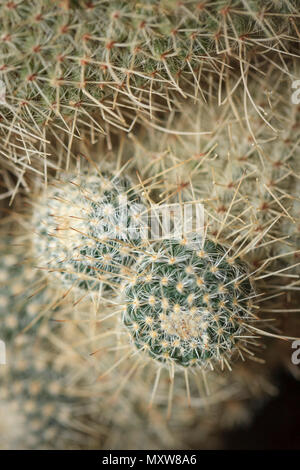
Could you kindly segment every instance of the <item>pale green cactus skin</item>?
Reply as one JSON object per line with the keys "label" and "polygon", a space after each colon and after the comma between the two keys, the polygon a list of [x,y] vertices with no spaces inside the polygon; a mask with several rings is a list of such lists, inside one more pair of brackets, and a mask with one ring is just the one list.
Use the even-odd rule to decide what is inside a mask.
{"label": "pale green cactus skin", "polygon": [[[68,169],[74,142],[87,136],[93,141],[108,137],[108,147],[111,148],[110,133],[131,132],[138,123],[151,127],[159,124],[162,116],[168,117],[170,111],[178,112],[182,101],[206,102],[212,95],[218,97],[223,88],[229,99],[240,89],[248,88],[248,75],[257,75],[263,82],[270,64],[275,64],[290,81],[299,77],[291,71],[293,62],[299,55],[299,18],[296,0],[271,1],[255,0],[246,2],[238,0],[227,1],[175,3],[168,0],[137,1],[61,2],[34,0],[2,1],[0,9],[0,161],[8,175],[18,179],[21,171],[23,175],[17,188],[29,189],[38,172],[43,173],[44,180],[55,165],[52,149],[47,148],[50,139],[64,145],[68,153],[63,155],[63,167]],[[5,176],[0,173],[0,180],[8,197],[14,197],[15,193]],[[30,164],[26,161],[30,153]]]}

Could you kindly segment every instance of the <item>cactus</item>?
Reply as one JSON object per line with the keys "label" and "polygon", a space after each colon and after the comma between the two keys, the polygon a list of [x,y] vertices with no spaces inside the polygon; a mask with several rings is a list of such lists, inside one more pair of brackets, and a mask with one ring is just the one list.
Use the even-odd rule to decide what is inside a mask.
{"label": "cactus", "polygon": [[239,343],[245,343],[245,336],[247,332],[247,322],[251,322],[251,299],[256,296],[251,285],[246,265],[230,254],[228,249],[207,239],[202,243],[193,241],[192,248],[175,240],[164,241],[158,246],[151,246],[152,250],[141,257],[138,261],[133,281],[126,287],[125,294],[126,312],[123,319],[137,348],[145,352],[158,361],[169,364],[170,362],[183,367],[197,366],[204,368],[229,361],[233,352],[239,351]]}
{"label": "cactus", "polygon": [[[7,342],[10,364],[1,370],[0,448],[76,448],[179,447],[219,445],[220,430],[247,422],[266,397],[276,393],[273,376],[283,364],[296,375],[287,356],[291,352],[274,342],[292,330],[297,336],[297,306],[299,241],[298,182],[299,112],[291,100],[291,80],[298,77],[299,18],[296,1],[247,1],[186,2],[158,1],[109,2],[17,0],[0,5],[0,112],[1,206],[7,219],[23,229],[4,236],[4,246],[13,241],[12,252],[0,251],[0,338]],[[170,203],[203,203],[205,214],[203,233],[193,233],[193,240],[178,239],[150,240],[130,228],[156,204]],[[90,165],[82,165],[83,155]]]}
{"label": "cactus", "polygon": [[44,131],[52,125],[53,130],[63,129],[72,141],[78,134],[80,126],[87,129],[91,127],[100,134],[107,134],[107,125],[115,126],[119,130],[130,131],[137,117],[144,121],[162,111],[166,112],[175,105],[174,97],[196,97],[201,95],[204,100],[210,92],[211,77],[217,77],[221,83],[226,81],[226,77],[233,75],[235,65],[241,84],[245,84],[249,72],[261,70],[265,64],[274,63],[285,71],[285,62],[297,55],[299,31],[299,18],[297,14],[297,3],[293,1],[270,2],[266,5],[262,0],[253,0],[246,3],[239,0],[230,1],[202,2],[194,1],[183,4],[166,1],[136,2],[113,1],[72,3],[67,9],[50,1],[24,1],[2,2],[0,13],[1,34],[0,47],[0,78],[6,86],[6,96],[1,102],[1,127],[4,133],[5,146],[10,141],[14,149],[15,138],[29,145],[34,138],[45,143]]}
{"label": "cactus", "polygon": [[[110,305],[99,311],[96,302],[94,314],[90,300],[79,302],[77,316],[73,317],[74,306],[70,305],[70,313],[55,312],[54,318],[62,321],[63,332],[59,333],[55,330],[53,337],[54,342],[60,344],[62,353],[61,358],[73,375],[82,377],[85,382],[84,389],[72,386],[74,395],[86,397],[81,409],[86,413],[84,426],[67,418],[60,419],[60,414],[68,417],[69,401],[73,402],[69,395],[69,387],[67,382],[61,387],[62,395],[55,395],[55,405],[58,415],[54,414],[55,419],[44,419],[43,409],[52,406],[48,395],[46,403],[38,397],[28,401],[23,393],[16,396],[14,400],[4,399],[12,421],[17,400],[27,420],[27,406],[34,411],[30,412],[30,423],[40,424],[38,438],[35,431],[25,434],[25,428],[21,426],[18,438],[21,443],[16,446],[24,448],[70,448],[88,445],[85,437],[76,437],[81,429],[98,434],[98,447],[101,440],[101,431],[107,427],[109,439],[103,443],[104,448],[132,447],[137,443],[140,448],[147,445],[154,448],[167,447],[185,447],[191,438],[191,429],[200,420],[203,426],[198,438],[207,441],[210,435],[220,431],[223,425],[233,424],[226,413],[227,409],[234,408],[236,421],[242,419],[246,411],[249,420],[253,410],[265,395],[267,386],[263,381],[266,377],[266,373],[262,365],[256,372],[253,379],[258,389],[252,392],[247,384],[250,372],[249,365],[243,367],[241,374],[246,374],[245,378],[238,379],[235,365],[232,373],[206,373],[203,386],[199,374],[190,374],[196,381],[186,382],[178,373],[175,386],[173,376],[168,380],[152,359],[147,362],[148,371],[144,373],[145,363],[141,358],[136,359],[136,355],[128,341],[121,333],[118,324],[118,316],[114,315]],[[92,323],[91,336],[88,342],[90,352],[93,343],[97,352],[93,354],[96,371],[101,375],[97,388],[92,382],[86,383],[87,375],[90,379],[95,373],[88,362],[77,360],[84,357],[82,350],[73,356],[73,345],[86,343],[79,334],[82,329]],[[168,415],[172,425],[171,429],[166,428],[164,413],[166,400],[168,404]],[[209,396],[201,395],[198,399],[199,387],[202,395],[204,385],[210,388]],[[149,402],[152,410],[150,420],[146,413]],[[237,261],[240,270],[244,273],[246,267]],[[124,358],[121,369],[115,365]],[[45,363],[39,371],[39,378],[45,369]],[[54,436],[67,436],[60,440],[56,441]],[[180,249],[185,253],[189,249],[180,245]],[[47,349],[51,357],[56,357],[57,353],[51,352]],[[114,408],[118,403],[122,403],[122,409]],[[61,381],[66,375],[61,368]],[[160,370],[160,383],[155,379]],[[190,413],[186,407],[187,403],[192,406]],[[29,361],[30,365],[34,362],[31,354]],[[73,323],[81,329],[72,329]],[[32,379],[27,379],[24,383],[29,384]],[[65,404],[63,396],[69,397]],[[215,243],[208,243],[211,247],[215,247]],[[109,409],[109,417],[104,411]],[[143,443],[138,439],[143,435]],[[222,256],[225,250],[220,248]],[[120,344],[115,338],[121,338]],[[18,419],[23,415],[18,412]],[[70,328],[69,334],[64,330]],[[67,343],[61,344],[63,338]],[[75,426],[74,432],[69,428]],[[239,394],[243,397],[244,401],[239,398]],[[52,376],[48,372],[45,377]],[[218,422],[222,415],[222,423]]]}
{"label": "cactus", "polygon": [[[72,429],[72,425],[76,420],[76,406],[80,411],[80,402],[68,389],[61,379],[62,371],[60,376],[53,368],[50,361],[36,360],[30,354],[25,360],[23,351],[23,359],[14,360],[9,366],[5,374],[1,374],[1,404],[0,409],[1,423],[4,428],[1,438],[0,448],[17,449],[38,449],[66,447],[72,448],[80,446],[82,437],[78,431]],[[9,422],[5,428],[6,420],[11,420],[14,431],[9,434]],[[14,424],[18,423],[17,432]],[[20,421],[23,424],[19,427]]]}
{"label": "cactus", "polygon": [[[123,390],[120,389],[120,371],[116,370],[108,375],[104,381],[95,382],[95,375],[104,373],[114,365],[115,357],[110,349],[114,348],[114,340],[101,342],[108,347],[96,355],[94,361],[88,360],[89,354],[98,336],[107,331],[99,321],[104,312],[99,313],[95,304],[95,313],[89,299],[73,305],[68,298],[60,300],[49,283],[40,291],[45,279],[38,281],[39,273],[29,261],[25,262],[21,242],[23,234],[15,233],[13,239],[14,243],[10,254],[1,255],[2,266],[0,272],[1,282],[1,338],[6,340],[8,353],[6,370],[1,365],[0,374],[0,405],[1,449],[46,449],[131,448],[135,446],[142,448],[170,448],[185,446],[179,432],[169,430],[164,422],[163,409],[155,411],[150,420],[147,414],[147,404],[148,384],[140,377],[135,377],[135,388],[128,381]],[[194,417],[178,416],[173,418],[174,423],[187,431]],[[223,380],[215,380],[215,384],[211,384],[212,399],[218,402],[217,389],[223,387]],[[33,319],[42,313],[43,325],[38,322],[24,332]],[[177,387],[178,399],[183,400],[184,388]],[[114,328],[117,319],[111,318],[108,328]],[[134,363],[128,362],[127,367],[131,368]],[[106,315],[110,315],[110,309],[106,308]],[[2,300],[9,297],[9,303]],[[136,392],[144,388],[140,395]],[[201,407],[199,414],[205,413]],[[11,285],[6,281],[9,276]],[[50,304],[57,307],[50,309]]]}
{"label": "cactus", "polygon": [[131,240],[129,232],[131,225],[143,207],[142,203],[143,199],[133,185],[129,177],[114,175],[110,173],[94,171],[90,174],[83,172],[79,175],[64,175],[61,181],[52,184],[39,203],[35,205],[32,222],[35,232],[32,245],[33,253],[40,266],[49,271],[67,287],[73,286],[82,290],[97,290],[102,292],[116,290],[126,271],[133,261],[130,251],[131,244],[138,243],[138,233],[136,240]]}
{"label": "cactus", "polygon": [[[269,72],[266,86],[262,90],[254,79],[249,85],[250,92],[260,107],[261,117],[254,108],[244,110],[241,106],[243,96],[238,93],[233,101],[235,110],[239,110],[237,115],[229,102],[219,107],[214,99],[209,104],[192,107],[182,106],[180,114],[170,116],[168,129],[179,130],[170,134],[156,130],[142,131],[132,138],[136,165],[143,174],[143,178],[153,178],[153,187],[157,186],[156,198],[163,203],[171,203],[198,202],[203,204],[207,220],[209,236],[213,238],[219,234],[229,242],[232,231],[242,238],[246,237],[253,242],[252,258],[254,270],[269,259],[269,269],[275,273],[284,264],[291,271],[296,263],[299,250],[297,239],[298,215],[297,211],[298,199],[297,183],[299,179],[298,151],[299,143],[299,110],[291,101],[291,90],[289,81],[271,68]],[[257,249],[262,239],[266,240],[263,249]],[[197,134],[197,131],[204,131],[213,130],[208,134]],[[186,133],[183,137],[179,132],[185,126]],[[285,282],[284,273],[281,282]]]}
{"label": "cactus", "polygon": [[[1,256],[0,273],[0,337],[6,346],[6,364],[0,367],[0,416],[1,426],[0,449],[52,449],[61,447],[80,448],[82,440],[89,446],[92,441],[82,426],[83,397],[78,396],[78,384],[74,391],[67,383],[73,368],[67,361],[57,360],[57,350],[52,342],[54,337],[57,341],[59,335],[58,324],[52,321],[54,316],[64,316],[67,312],[66,307],[47,283],[45,277],[41,277],[30,261],[26,259],[21,241],[24,235],[19,232],[13,238],[10,233],[10,240],[13,244],[8,251],[5,243],[0,249]],[[7,241],[7,234],[2,230],[3,241]]]}
{"label": "cactus", "polygon": [[[50,325],[44,330],[45,325],[48,321],[54,298],[52,290],[48,288],[45,278],[41,278],[28,260],[26,260],[22,251],[20,253],[20,247],[16,247],[8,252],[6,247],[4,252],[1,247],[0,276],[0,321],[1,323],[0,338],[5,341],[12,342],[17,345],[28,341],[30,336],[34,337],[39,329],[41,338],[43,333],[46,337],[50,330]],[[29,337],[23,334],[26,329],[30,332]],[[4,240],[8,240],[7,236]]]}

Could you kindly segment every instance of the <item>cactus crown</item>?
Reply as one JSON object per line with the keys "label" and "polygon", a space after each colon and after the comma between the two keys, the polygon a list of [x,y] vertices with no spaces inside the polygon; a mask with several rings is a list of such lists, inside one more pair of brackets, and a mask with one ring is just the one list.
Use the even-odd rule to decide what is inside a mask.
{"label": "cactus crown", "polygon": [[197,250],[194,243],[190,246],[175,240],[166,240],[155,251],[142,255],[136,266],[136,278],[127,285],[125,291],[126,308],[123,319],[137,348],[147,352],[152,358],[164,363],[173,362],[181,366],[205,366],[218,362],[220,363],[238,349],[238,337],[242,335],[245,322],[250,320],[249,303],[254,293],[247,271],[247,266],[238,259],[230,256],[224,247],[210,240],[198,244]]}

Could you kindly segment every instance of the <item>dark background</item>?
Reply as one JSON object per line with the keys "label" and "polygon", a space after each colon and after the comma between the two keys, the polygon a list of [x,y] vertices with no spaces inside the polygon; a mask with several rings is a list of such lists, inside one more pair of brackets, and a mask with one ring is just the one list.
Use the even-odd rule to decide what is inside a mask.
{"label": "dark background", "polygon": [[277,382],[280,388],[280,394],[276,397],[271,399],[257,414],[250,428],[244,429],[240,429],[225,433],[223,437],[225,449],[256,449],[260,450],[267,449],[279,449],[300,450],[300,382],[288,374],[283,372],[277,375]]}

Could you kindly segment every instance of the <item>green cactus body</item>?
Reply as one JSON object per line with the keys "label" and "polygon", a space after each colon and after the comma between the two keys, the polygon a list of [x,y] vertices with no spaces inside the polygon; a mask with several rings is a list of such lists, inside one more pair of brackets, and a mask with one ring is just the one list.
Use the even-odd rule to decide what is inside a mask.
{"label": "green cactus body", "polygon": [[134,260],[130,253],[131,245],[139,242],[139,233],[133,241],[130,235],[131,225],[139,214],[143,207],[141,197],[137,191],[133,190],[131,180],[126,176],[114,176],[109,173],[100,173],[89,174],[84,172],[79,176],[67,176],[58,184],[49,188],[43,199],[42,204],[37,205],[33,215],[33,224],[35,232],[33,247],[34,253],[39,265],[54,273],[55,277],[60,280],[67,286],[73,286],[81,289],[110,291],[116,288],[125,275],[128,267]]}
{"label": "green cactus body", "polygon": [[190,247],[175,240],[163,242],[151,252],[141,256],[136,266],[135,278],[127,286],[125,292],[126,309],[123,320],[137,348],[144,351],[158,361],[168,363],[172,362],[184,367],[195,366],[206,367],[210,364],[221,363],[238,350],[241,338],[245,332],[245,326],[251,319],[251,300],[255,294],[250,282],[247,266],[238,259],[231,256],[224,247],[208,240],[203,243],[197,241],[197,250],[194,241]]}

